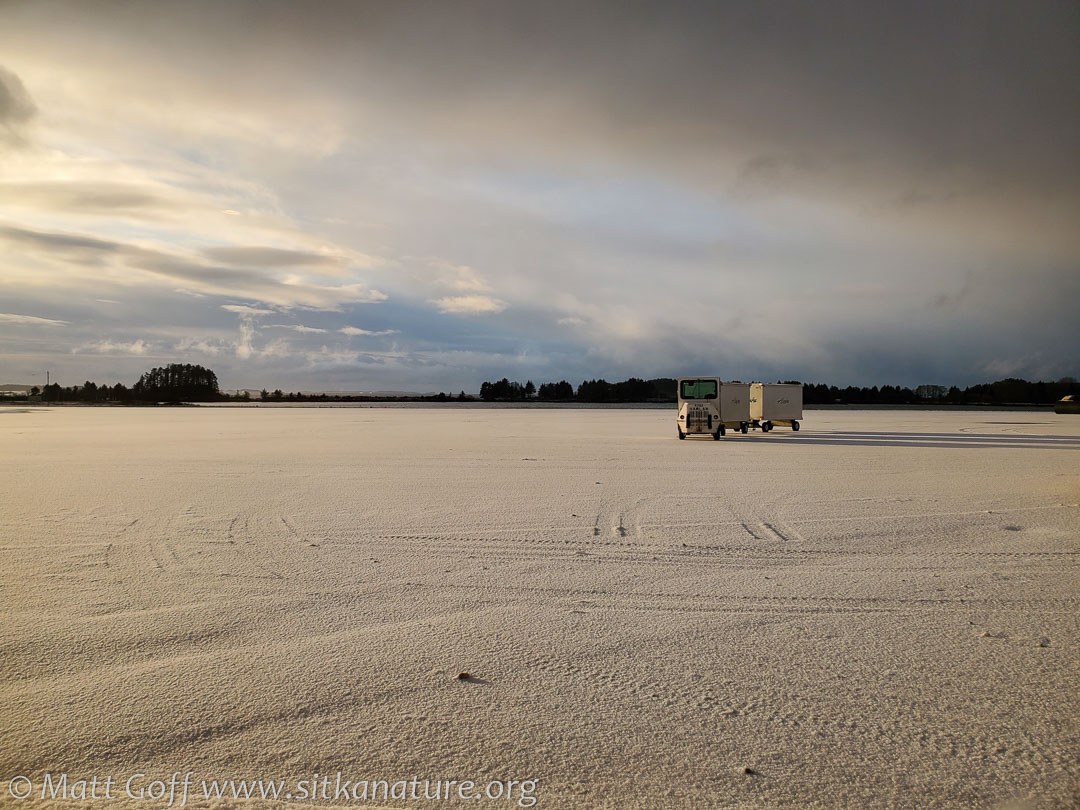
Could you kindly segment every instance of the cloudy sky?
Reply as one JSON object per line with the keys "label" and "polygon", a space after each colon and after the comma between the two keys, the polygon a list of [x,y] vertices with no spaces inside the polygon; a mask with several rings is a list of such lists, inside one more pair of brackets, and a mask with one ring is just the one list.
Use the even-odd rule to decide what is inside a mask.
{"label": "cloudy sky", "polygon": [[208,364],[226,387],[343,390],[475,390],[484,379],[548,380],[715,373],[727,378],[793,378],[842,384],[967,384],[1010,376],[1047,379],[1080,374],[1080,10],[1075,2],[822,3],[452,2],[65,2],[0,0],[0,383],[42,383],[46,368],[61,383],[132,381],[146,368],[175,361]]}

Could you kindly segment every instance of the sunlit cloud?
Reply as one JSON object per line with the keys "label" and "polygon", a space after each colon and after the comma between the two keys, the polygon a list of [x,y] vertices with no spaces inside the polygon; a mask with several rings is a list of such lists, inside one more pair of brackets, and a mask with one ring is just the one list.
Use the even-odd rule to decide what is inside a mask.
{"label": "sunlit cloud", "polygon": [[326,333],[328,330],[321,328],[307,326],[300,324],[268,324],[265,328],[277,328],[288,329],[299,333],[308,334],[319,334]]}
{"label": "sunlit cloud", "polygon": [[317,350],[306,353],[305,358],[307,365],[314,368],[350,367],[357,365],[362,355],[359,351],[331,349],[324,345]]}
{"label": "sunlit cloud", "polygon": [[72,349],[72,353],[89,352],[100,354],[110,354],[144,356],[155,349],[152,345],[141,339],[127,342],[115,341],[105,339],[90,343],[86,343]]}
{"label": "sunlit cloud", "polygon": [[506,302],[486,295],[463,295],[461,296],[450,296],[439,298],[434,302],[440,311],[444,313],[461,314],[482,314],[497,313],[505,310],[508,306]]}
{"label": "sunlit cloud", "polygon": [[215,261],[244,266],[272,266],[337,265],[341,258],[301,251],[258,246],[242,247],[227,246],[205,248],[202,252],[209,258]]}
{"label": "sunlit cloud", "polygon": [[379,263],[375,258],[353,252],[348,255],[302,250],[260,246],[217,246],[206,248],[202,251],[203,255],[213,261],[242,267],[281,268],[309,268],[323,275],[343,275],[350,266],[373,267]]}
{"label": "sunlit cloud", "polygon": [[15,283],[21,282],[38,287],[70,285],[73,280],[89,283],[113,282],[122,286],[171,287],[180,281],[179,289],[204,295],[237,296],[285,308],[298,307],[337,312],[343,305],[354,303],[378,303],[388,299],[387,295],[360,282],[333,285],[321,284],[295,272],[280,276],[271,270],[210,264],[194,255],[140,241],[126,241],[78,232],[41,230],[0,223],[0,241],[42,266],[42,271],[10,278]]}
{"label": "sunlit cloud", "polygon": [[289,357],[292,353],[290,343],[284,339],[277,339],[267,343],[260,351],[259,355],[266,358],[282,358]]}
{"label": "sunlit cloud", "polygon": [[208,339],[194,338],[184,338],[176,343],[174,348],[177,352],[186,354],[192,352],[215,357],[221,354],[226,348],[221,341],[213,341]]}
{"label": "sunlit cloud", "polygon": [[78,180],[55,180],[31,182],[0,182],[0,197],[8,206],[41,210],[45,212],[64,211],[77,212],[81,215],[110,215],[155,212],[167,207],[169,202],[146,187],[130,183],[119,183],[98,179],[82,179]]}
{"label": "sunlit cloud", "polygon": [[336,330],[340,333],[350,336],[384,336],[398,333],[398,330],[389,329],[379,330],[368,330],[353,326],[347,326]]}
{"label": "sunlit cloud", "polygon": [[0,313],[0,323],[4,323],[35,326],[65,326],[69,322],[61,320],[45,318],[41,317],[7,313]]}
{"label": "sunlit cloud", "polygon": [[254,317],[265,316],[275,314],[275,310],[266,309],[245,305],[227,304],[229,305],[221,305],[221,309],[246,317]]}
{"label": "sunlit cloud", "polygon": [[239,326],[239,336],[235,346],[235,355],[238,359],[245,360],[249,359],[255,352],[253,344],[255,336],[255,328],[253,322],[248,318],[243,318]]}
{"label": "sunlit cloud", "polygon": [[454,264],[445,260],[431,259],[426,263],[436,272],[435,283],[439,286],[452,290],[469,293],[486,293],[491,291],[491,285],[478,270],[468,265]]}

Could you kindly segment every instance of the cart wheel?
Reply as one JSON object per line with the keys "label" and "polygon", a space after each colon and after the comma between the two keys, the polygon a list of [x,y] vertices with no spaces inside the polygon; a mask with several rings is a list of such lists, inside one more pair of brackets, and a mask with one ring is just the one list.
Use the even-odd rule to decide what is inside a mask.
{"label": "cart wheel", "polygon": [[795,431],[799,431],[800,427],[799,423],[797,420],[793,420],[792,423],[792,430]]}
{"label": "cart wheel", "polygon": [[762,423],[762,429],[764,432],[768,432],[772,430],[773,426],[770,420]]}
{"label": "cart wheel", "polygon": [[744,422],[740,424],[740,429],[743,434],[747,434],[749,428],[748,423]]}
{"label": "cart wheel", "polygon": [[678,437],[679,440],[684,440],[686,435],[682,430],[682,429],[677,427]]}

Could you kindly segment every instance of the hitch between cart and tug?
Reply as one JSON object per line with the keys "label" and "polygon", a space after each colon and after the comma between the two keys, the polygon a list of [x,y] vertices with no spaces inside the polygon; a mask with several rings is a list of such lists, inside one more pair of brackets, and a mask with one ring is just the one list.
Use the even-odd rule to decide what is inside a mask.
{"label": "hitch between cart and tug", "polygon": [[777,384],[726,382],[717,377],[692,377],[677,379],[678,399],[677,433],[680,440],[696,435],[707,435],[718,441],[729,429],[746,434],[752,429],[767,432],[778,426],[786,426],[798,432],[802,417],[803,397],[802,384],[781,383]]}

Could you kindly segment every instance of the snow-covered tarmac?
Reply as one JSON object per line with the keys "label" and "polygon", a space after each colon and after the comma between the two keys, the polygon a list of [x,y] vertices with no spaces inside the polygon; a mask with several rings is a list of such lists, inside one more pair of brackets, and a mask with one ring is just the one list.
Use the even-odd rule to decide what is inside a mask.
{"label": "snow-covered tarmac", "polygon": [[[121,806],[130,775],[300,780],[316,773],[372,780],[535,780],[536,807],[1076,807],[1080,800],[1080,417],[1040,412],[807,411],[803,430],[679,442],[673,410],[527,410],[434,408],[0,409],[0,805],[47,806],[11,798],[8,780],[24,775],[38,792],[45,773],[117,778],[116,800],[92,806]],[[516,797],[464,802],[471,807],[519,807]],[[390,806],[460,806],[418,799]],[[314,806],[362,805],[317,797]]]}

